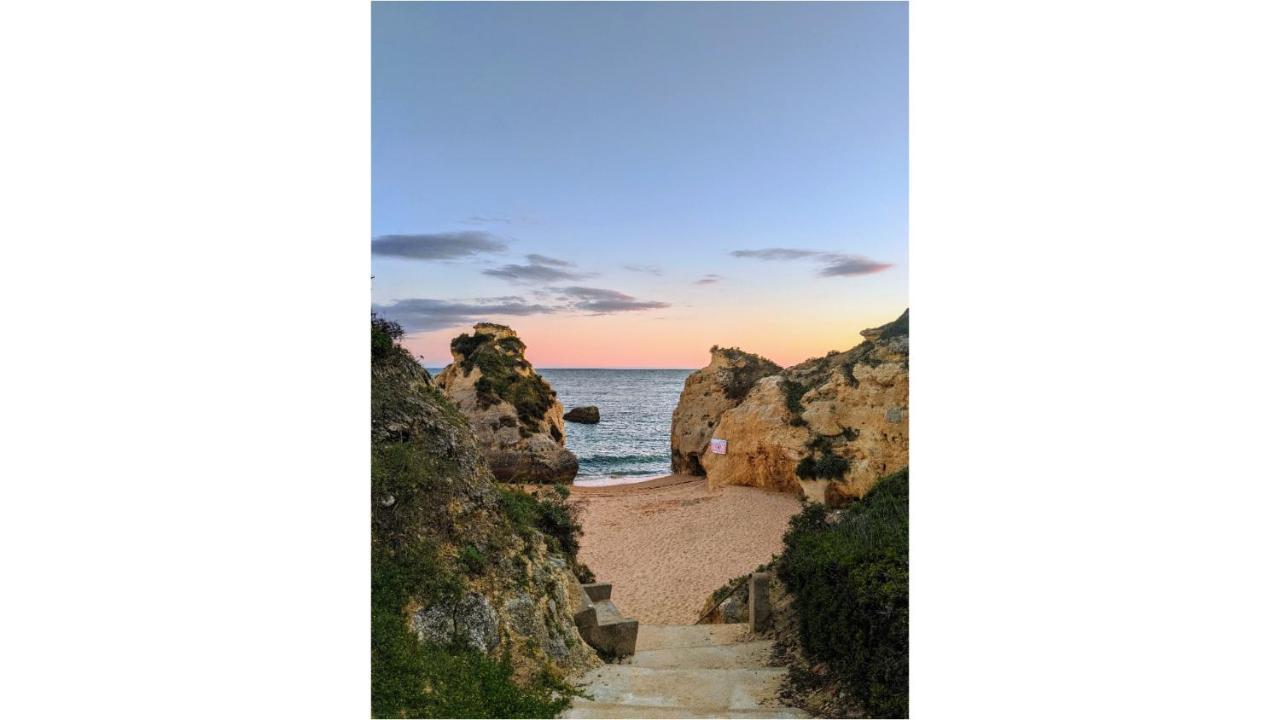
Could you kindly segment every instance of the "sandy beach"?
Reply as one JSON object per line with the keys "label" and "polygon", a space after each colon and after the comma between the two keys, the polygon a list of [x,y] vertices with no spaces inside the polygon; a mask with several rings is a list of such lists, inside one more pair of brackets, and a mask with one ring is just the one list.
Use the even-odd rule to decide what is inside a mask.
{"label": "sandy beach", "polygon": [[584,531],[579,556],[602,582],[613,582],[612,599],[624,614],[643,623],[689,624],[695,622],[707,596],[728,580],[751,571],[780,551],[788,519],[801,508],[800,500],[792,495],[742,487],[707,488],[705,477],[674,475],[640,483],[596,488],[572,487],[571,501],[580,507]]}

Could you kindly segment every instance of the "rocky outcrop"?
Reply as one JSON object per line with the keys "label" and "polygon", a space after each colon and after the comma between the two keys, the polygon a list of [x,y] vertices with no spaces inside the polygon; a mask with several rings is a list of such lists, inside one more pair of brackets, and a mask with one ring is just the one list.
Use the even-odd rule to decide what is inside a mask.
{"label": "rocky outcrop", "polygon": [[781,372],[781,367],[762,357],[734,348],[721,348],[715,345],[711,350],[711,361],[708,366],[692,373],[686,380],[678,403],[673,413],[671,435],[672,471],[678,473],[705,475],[702,458],[715,426],[722,414],[742,402],[759,379]]}
{"label": "rocky outcrop", "polygon": [[[490,472],[467,418],[443,395],[416,361],[384,336],[380,347],[376,323],[371,388],[371,528],[374,688],[397,687],[412,664],[404,659],[408,638],[445,650],[464,645],[497,661],[509,657],[518,683],[537,683],[547,676],[565,677],[600,663],[576,630],[570,599],[578,586],[573,559],[536,528],[511,513]],[[417,716],[422,711],[394,693],[381,696],[375,688],[375,717]]]}
{"label": "rocky outcrop", "polygon": [[569,412],[564,415],[564,420],[568,422],[573,422],[585,424],[596,424],[600,422],[600,415],[598,407],[594,406],[573,407]]}
{"label": "rocky outcrop", "polygon": [[524,356],[525,345],[510,327],[482,322],[474,326],[474,334],[457,336],[451,343],[453,362],[436,375],[435,383],[467,418],[484,452],[489,467],[499,481],[517,483],[570,483],[578,472],[577,457],[564,447],[563,408],[549,384],[535,372]]}
{"label": "rocky outcrop", "polygon": [[[835,506],[864,495],[879,478],[908,465],[908,434],[909,324],[907,311],[895,321],[880,327],[863,331],[864,342],[851,349],[808,361],[755,381],[743,399],[712,417],[708,412],[706,437],[726,440],[724,455],[703,448],[695,463],[705,471],[710,486],[741,485],[796,492]],[[703,405],[713,410],[721,404],[710,404],[682,396],[680,405]]]}

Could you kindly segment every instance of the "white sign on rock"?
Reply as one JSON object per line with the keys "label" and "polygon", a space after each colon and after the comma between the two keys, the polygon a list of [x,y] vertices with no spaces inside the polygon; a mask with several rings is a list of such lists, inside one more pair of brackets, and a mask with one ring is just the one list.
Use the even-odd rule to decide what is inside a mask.
{"label": "white sign on rock", "polygon": [[710,449],[713,454],[726,454],[727,450],[727,440],[723,439],[713,438],[710,442]]}

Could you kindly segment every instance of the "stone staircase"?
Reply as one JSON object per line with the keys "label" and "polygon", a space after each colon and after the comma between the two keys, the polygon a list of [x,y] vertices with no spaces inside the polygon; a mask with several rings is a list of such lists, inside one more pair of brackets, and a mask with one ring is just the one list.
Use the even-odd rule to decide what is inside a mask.
{"label": "stone staircase", "polygon": [[572,707],[560,717],[568,718],[809,718],[802,710],[781,706],[774,698],[787,670],[767,665],[771,642],[751,636],[748,623],[710,625],[640,625],[635,640],[633,657],[592,670],[577,681],[590,699],[576,698]]}

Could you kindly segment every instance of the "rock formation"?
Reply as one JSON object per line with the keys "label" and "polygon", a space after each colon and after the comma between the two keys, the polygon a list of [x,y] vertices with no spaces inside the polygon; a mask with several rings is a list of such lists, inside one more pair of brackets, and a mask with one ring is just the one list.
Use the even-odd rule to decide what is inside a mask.
{"label": "rock formation", "polygon": [[434,382],[461,410],[468,420],[484,452],[489,467],[499,481],[517,483],[570,483],[578,472],[577,457],[564,447],[563,408],[554,391],[524,358],[525,345],[511,328],[498,324],[481,323],[474,326],[474,334],[457,336],[451,343],[453,362],[438,374]]}
{"label": "rock formation", "polygon": [[[880,477],[908,465],[908,312],[893,322],[861,333],[866,340],[850,350],[807,361],[755,381],[742,400],[732,403],[698,390],[708,381],[692,382],[700,375],[706,378],[717,362],[690,377],[674,416],[684,422],[673,421],[673,463],[677,449],[676,430],[682,427],[680,451],[697,455],[686,460],[686,465],[703,469],[711,486],[740,485],[801,492],[813,499],[837,505],[852,497],[862,497]],[[726,440],[726,454],[711,453],[706,443],[711,437]],[[689,429],[689,417],[699,417],[707,431],[696,433]]]}
{"label": "rock formation", "polygon": [[[517,683],[536,682],[548,672],[560,678],[599,664],[594,652],[583,642],[574,624],[572,598],[578,589],[573,560],[535,528],[518,525],[506,506],[466,417],[433,385],[430,377],[410,355],[384,337],[380,347],[376,320],[372,366],[371,448],[372,458],[371,500],[374,687],[393,685],[407,666],[403,656],[408,637],[443,648],[467,646],[496,660],[511,658]],[[405,701],[379,696],[375,689],[375,716],[418,716],[413,706],[394,705]]]}
{"label": "rock formation", "polygon": [[781,367],[762,357],[733,348],[721,348],[711,347],[711,361],[708,366],[691,374],[686,380],[680,399],[673,413],[671,434],[672,470],[677,473],[705,474],[701,460],[716,423],[725,411],[736,406],[745,399],[752,387],[759,379],[780,372]]}
{"label": "rock formation", "polygon": [[573,407],[569,412],[564,415],[564,420],[568,422],[573,422],[587,424],[596,424],[600,422],[600,415],[598,407],[594,406]]}

